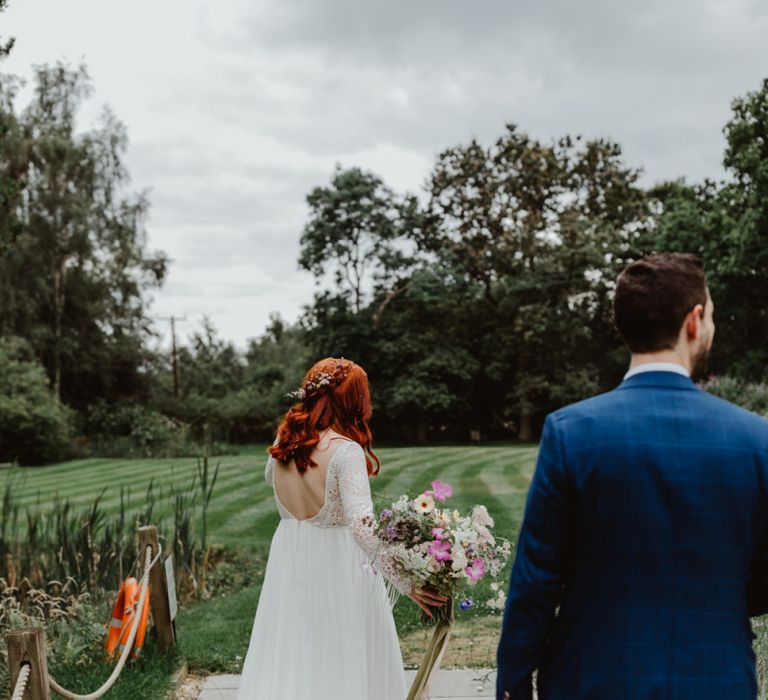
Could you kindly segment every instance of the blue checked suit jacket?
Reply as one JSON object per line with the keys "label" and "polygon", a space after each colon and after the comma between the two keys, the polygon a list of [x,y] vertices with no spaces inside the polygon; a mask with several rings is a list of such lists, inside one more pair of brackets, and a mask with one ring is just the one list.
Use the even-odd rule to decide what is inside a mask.
{"label": "blue checked suit jacket", "polygon": [[768,613],[768,421],[701,391],[690,378],[669,372],[650,372],[633,375],[613,391],[559,410],[547,417],[516,552],[498,652],[497,698],[531,699],[533,670],[537,669],[538,700],[754,700],[756,696],[755,662],[749,616]]}

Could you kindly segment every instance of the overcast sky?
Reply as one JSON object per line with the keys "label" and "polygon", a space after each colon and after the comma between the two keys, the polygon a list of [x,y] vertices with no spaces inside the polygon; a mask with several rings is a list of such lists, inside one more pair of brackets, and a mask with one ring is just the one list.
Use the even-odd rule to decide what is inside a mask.
{"label": "overcast sky", "polygon": [[723,131],[732,98],[757,88],[768,72],[768,6],[765,0],[543,0],[533,3],[492,0],[420,0],[408,2],[333,0],[13,0],[0,21],[0,37],[17,36],[17,45],[1,70],[29,77],[31,65],[63,59],[87,63],[97,92],[84,116],[88,127],[106,102],[127,126],[130,139],[128,161],[135,189],[150,189],[149,241],[173,258],[168,280],[153,302],[152,316],[187,316],[179,328],[183,339],[207,313],[223,336],[241,345],[264,330],[271,311],[293,321],[313,296],[313,278],[297,269],[298,244],[307,213],[304,198],[310,187],[327,183],[335,163],[373,168],[395,189],[417,191],[422,185],[438,151],[474,137],[490,143],[510,121],[535,136],[547,139],[567,133],[610,138],[622,144],[627,162],[643,169],[645,183],[682,176],[690,180],[722,176]]}

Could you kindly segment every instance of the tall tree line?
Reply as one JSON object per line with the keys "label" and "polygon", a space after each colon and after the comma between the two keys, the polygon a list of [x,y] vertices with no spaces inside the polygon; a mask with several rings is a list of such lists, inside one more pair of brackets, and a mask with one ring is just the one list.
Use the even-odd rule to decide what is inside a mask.
{"label": "tall tree line", "polygon": [[[179,425],[196,439],[242,442],[267,439],[308,364],[325,355],[344,355],[366,367],[373,386],[377,435],[395,440],[467,439],[471,429],[489,437],[535,439],[543,416],[554,408],[615,386],[629,358],[612,325],[611,300],[615,276],[630,261],[653,251],[680,250],[698,253],[705,260],[717,309],[718,334],[711,370],[739,381],[766,381],[768,350],[768,84],[734,101],[732,116],[724,130],[726,179],[696,183],[680,180],[645,189],[617,143],[566,136],[548,141],[535,139],[510,123],[490,145],[471,139],[438,154],[423,193],[397,193],[372,171],[337,168],[328,183],[308,193],[309,217],[302,235],[299,263],[322,283],[298,324],[287,325],[277,316],[243,353],[219,336],[209,318],[178,349],[181,395],[174,397],[169,357],[150,348],[153,335],[147,307],[147,293],[163,284],[170,263],[163,252],[149,250],[146,230],[147,196],[133,189],[125,166],[126,130],[107,108],[91,130],[77,131],[77,114],[93,89],[86,68],[58,64],[35,68],[32,101],[19,109],[17,79],[0,73],[0,401],[0,460],[42,461],[64,453],[74,434],[110,442],[115,434],[150,445]],[[11,41],[4,37],[0,50],[11,50]]]}
{"label": "tall tree line", "polygon": [[660,184],[649,190],[638,185],[640,172],[625,163],[618,143],[567,136],[549,143],[534,139],[510,124],[490,147],[473,140],[439,153],[422,200],[393,193],[377,175],[357,169],[337,170],[330,183],[309,193],[310,219],[303,234],[300,265],[320,276],[332,270],[337,285],[319,292],[303,320],[313,355],[342,354],[357,359],[370,370],[382,432],[392,437],[415,436],[422,440],[441,435],[465,438],[471,428],[493,436],[515,435],[522,440],[533,439],[546,412],[617,385],[629,358],[612,324],[611,303],[615,278],[627,263],[642,255],[671,250],[697,253],[704,259],[717,309],[718,336],[710,370],[750,382],[764,381],[768,374],[768,85],[766,80],[758,90],[734,101],[732,116],[725,128],[724,181],[689,184],[682,180]]}

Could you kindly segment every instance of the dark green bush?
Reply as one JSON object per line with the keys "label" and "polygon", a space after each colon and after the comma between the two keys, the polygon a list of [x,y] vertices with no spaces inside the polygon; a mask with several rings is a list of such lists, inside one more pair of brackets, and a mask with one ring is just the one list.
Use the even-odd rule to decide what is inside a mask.
{"label": "dark green bush", "polygon": [[84,457],[93,455],[116,458],[160,458],[198,455],[201,447],[192,438],[187,424],[175,418],[167,416],[155,409],[134,403],[110,405],[104,402],[99,402],[90,407],[83,419],[81,429],[86,436],[80,441],[81,453]]}
{"label": "dark green bush", "polygon": [[722,376],[710,379],[703,385],[706,390],[715,395],[765,417],[768,417],[768,383],[754,383],[746,382],[737,378],[728,376]]}
{"label": "dark green bush", "polygon": [[47,376],[43,368],[33,355],[28,342],[16,337],[0,338],[0,462],[16,462],[22,465],[35,465],[62,460],[71,455],[72,412],[51,393]]}

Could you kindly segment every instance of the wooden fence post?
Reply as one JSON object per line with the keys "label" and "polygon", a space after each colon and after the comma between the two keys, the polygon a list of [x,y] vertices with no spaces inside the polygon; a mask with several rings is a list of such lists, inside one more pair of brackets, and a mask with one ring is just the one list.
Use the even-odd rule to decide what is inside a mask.
{"label": "wooden fence post", "polygon": [[[163,558],[158,560],[150,571],[149,582],[151,590],[150,601],[150,608],[154,625],[157,631],[158,642],[160,650],[164,652],[175,646],[175,630],[171,615],[168,594],[168,589],[163,561],[169,555],[165,552]],[[156,556],[159,549],[157,529],[154,525],[139,527],[138,532],[142,567],[144,563],[147,544],[152,546],[152,559]]]}
{"label": "wooden fence post", "polygon": [[51,700],[44,643],[44,630],[40,628],[21,628],[7,632],[7,640],[8,658],[12,694],[23,662],[28,662],[31,667],[23,700]]}

